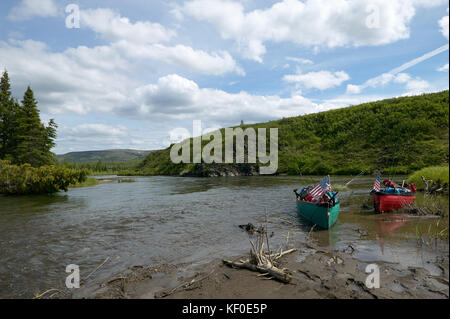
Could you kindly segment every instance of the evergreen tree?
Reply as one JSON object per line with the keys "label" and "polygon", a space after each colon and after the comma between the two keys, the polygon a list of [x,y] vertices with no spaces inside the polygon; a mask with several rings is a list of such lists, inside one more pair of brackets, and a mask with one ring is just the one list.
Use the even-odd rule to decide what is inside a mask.
{"label": "evergreen tree", "polygon": [[56,124],[52,119],[47,128],[41,123],[39,113],[33,91],[28,87],[25,93],[20,110],[18,113],[16,135],[17,145],[14,150],[13,155],[13,163],[20,164],[29,163],[34,167],[38,167],[44,165],[48,165],[55,164],[55,156],[50,151],[54,144],[54,140],[56,136]]}
{"label": "evergreen tree", "polygon": [[5,70],[1,78],[0,83],[0,159],[11,159],[12,152],[15,146],[15,135],[17,112],[19,107],[17,102],[12,98],[9,76],[6,70]]}

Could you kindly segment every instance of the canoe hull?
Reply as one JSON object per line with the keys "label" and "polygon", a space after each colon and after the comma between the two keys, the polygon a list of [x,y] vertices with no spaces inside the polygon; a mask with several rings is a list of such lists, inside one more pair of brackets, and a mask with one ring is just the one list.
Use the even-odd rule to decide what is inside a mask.
{"label": "canoe hull", "polygon": [[414,201],[415,197],[414,193],[407,195],[386,194],[380,193],[372,193],[375,211],[381,213],[390,211],[402,208],[409,205]]}
{"label": "canoe hull", "polygon": [[300,216],[312,223],[324,229],[328,229],[334,225],[338,218],[340,207],[339,203],[332,207],[331,208],[317,205],[316,204],[297,200],[297,210]]}

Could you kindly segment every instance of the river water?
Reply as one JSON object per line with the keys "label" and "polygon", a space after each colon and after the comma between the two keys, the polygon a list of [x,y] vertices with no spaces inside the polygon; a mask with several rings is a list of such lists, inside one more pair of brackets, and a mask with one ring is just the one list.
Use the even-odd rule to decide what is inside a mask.
{"label": "river water", "polygon": [[[295,246],[305,241],[312,226],[297,216],[294,189],[315,182],[320,178],[281,176],[201,178],[158,177],[135,177],[135,183],[119,183],[114,178],[112,182],[93,187],[70,189],[67,193],[20,197],[0,196],[0,298],[28,298],[48,289],[65,287],[66,266],[70,264],[79,265],[82,279],[96,269],[103,261],[108,260],[91,276],[92,280],[101,281],[133,265],[149,265],[191,263],[206,263],[216,258],[236,256],[249,251],[248,235],[237,226],[251,222],[256,225],[267,222],[269,234],[273,232],[271,243],[275,248],[285,242],[288,233],[290,246]],[[448,251],[448,244],[442,242],[435,245],[417,245],[418,233],[436,225],[438,221],[448,225],[448,219],[443,220],[433,217],[420,217],[393,213],[377,215],[368,209],[363,209],[362,205],[369,197],[374,178],[361,177],[351,184],[350,190],[340,192],[341,212],[337,224],[330,230],[313,231],[311,235],[318,245],[342,250],[347,249],[350,243],[355,250],[353,255],[362,260],[398,263],[403,267],[422,266],[433,272],[440,272],[428,262],[436,258],[438,251]],[[348,177],[332,177],[332,183],[344,184]]]}

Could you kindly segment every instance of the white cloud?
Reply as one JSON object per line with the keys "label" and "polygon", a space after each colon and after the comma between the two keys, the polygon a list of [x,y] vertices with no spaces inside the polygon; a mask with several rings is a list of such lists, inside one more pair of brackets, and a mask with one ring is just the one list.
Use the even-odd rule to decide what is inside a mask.
{"label": "white cloud", "polygon": [[313,88],[321,90],[324,90],[341,85],[344,82],[350,79],[349,75],[343,71],[334,72],[326,71],[320,71],[316,72],[310,72],[305,74],[297,73],[299,74],[285,75],[283,78],[284,81],[292,83],[298,83],[302,87],[309,89]]}
{"label": "white cloud", "polygon": [[17,6],[12,8],[8,16],[9,19],[15,21],[27,20],[33,17],[54,17],[58,15],[58,8],[55,3],[51,0],[21,0]]}
{"label": "white cloud", "polygon": [[324,111],[346,107],[352,105],[357,105],[370,102],[382,100],[387,98],[391,98],[393,96],[385,95],[360,95],[356,96],[344,94],[339,96],[324,100],[318,107],[319,111]]}
{"label": "white cloud", "polygon": [[347,86],[347,90],[346,90],[348,94],[359,94],[362,90],[360,86],[351,84],[348,84]]}
{"label": "white cloud", "polygon": [[[79,114],[85,114],[93,110],[107,112],[118,105],[123,105],[126,101],[128,87],[133,85],[134,81],[115,71],[113,64],[121,60],[115,53],[106,47],[100,47],[92,50],[82,47],[78,49],[69,49],[61,53],[52,53],[44,43],[30,40],[8,43],[0,42],[0,69],[7,69],[13,82],[16,96],[20,97],[27,85],[31,85],[34,90],[41,107],[45,112],[53,114],[63,113],[69,111]],[[108,62],[107,58],[112,58]],[[96,63],[95,67],[92,63]]]}
{"label": "white cloud", "polygon": [[143,116],[155,116],[172,120],[185,120],[200,119],[204,121],[214,121],[222,126],[239,123],[242,118],[247,122],[265,121],[269,119],[293,116],[303,113],[309,113],[317,110],[318,105],[299,95],[295,95],[288,98],[282,98],[278,96],[264,96],[252,95],[246,92],[230,93],[220,90],[208,88],[200,88],[195,82],[174,74],[160,78],[156,84],[147,85],[137,88],[134,101],[137,105],[136,110]]}
{"label": "white cloud", "polygon": [[113,71],[118,69],[121,70],[127,69],[129,62],[120,55],[118,51],[113,48],[109,46],[99,46],[91,48],[84,46],[80,46],[76,48],[70,48],[65,51],[64,54],[73,61],[87,68],[96,68]]}
{"label": "white cloud", "polygon": [[199,88],[196,83],[192,81],[175,74],[173,74],[160,78],[156,84],[152,84],[140,87],[136,89],[137,100],[139,100],[141,106],[140,110],[144,113],[148,114],[154,112],[167,113],[177,113],[185,111],[193,107]]}
{"label": "white cloud", "polygon": [[437,71],[442,72],[448,72],[449,70],[449,65],[448,63],[446,64],[441,67],[437,69]]}
{"label": "white cloud", "polygon": [[113,42],[127,39],[126,40],[129,42],[142,44],[166,42],[176,35],[175,31],[167,29],[158,23],[153,23],[145,21],[139,21],[133,24],[128,18],[120,16],[120,14],[110,9],[102,9],[83,10],[80,15],[81,21],[81,26],[87,26],[97,33],[101,34],[104,39]]}
{"label": "white cloud", "polygon": [[366,88],[370,87],[374,88],[388,83],[395,79],[395,75],[396,75],[412,67],[445,51],[449,50],[449,44],[445,44],[447,45],[442,46],[419,57],[405,63],[400,66],[378,76],[368,80],[364,83],[360,85],[348,84],[347,87],[347,94],[358,94],[362,92]]}
{"label": "white cloud", "polygon": [[93,10],[85,10],[81,12],[81,25],[89,28],[100,35],[104,39],[111,42],[110,47],[118,52],[120,55],[129,59],[137,59],[162,61],[168,64],[184,68],[190,71],[211,75],[220,75],[231,72],[235,72],[240,75],[245,75],[245,72],[238,66],[236,62],[228,52],[224,51],[210,53],[200,50],[195,50],[189,46],[181,45],[169,46],[161,44],[161,42],[168,42],[176,35],[175,31],[168,29],[157,23],[145,22],[140,21],[133,23],[127,18],[122,16],[118,13],[109,9],[97,9]]}
{"label": "white cloud", "polygon": [[75,137],[90,137],[94,136],[101,137],[122,137],[127,135],[126,131],[127,131],[126,127],[120,125],[115,127],[103,124],[83,124],[73,127],[64,127],[64,126],[60,128],[60,132],[66,136]]}
{"label": "white cloud", "polygon": [[407,92],[402,95],[415,95],[428,92],[434,91],[434,88],[426,81],[418,77],[413,78],[409,74],[405,73],[391,74],[393,73],[386,73],[374,78],[369,80],[362,86],[353,85],[349,84],[347,87],[347,94],[358,94],[362,92],[362,90],[368,87],[375,88],[383,87],[391,83],[403,84]]}
{"label": "white cloud", "polygon": [[165,135],[161,136],[156,136],[155,132],[150,132],[145,129],[128,128],[124,126],[120,125],[115,126],[97,123],[86,123],[71,127],[64,125],[60,125],[58,129],[57,140],[57,146],[54,151],[56,154],[62,154],[73,151],[99,150],[110,149],[126,149],[131,148],[148,150],[161,148],[168,146],[161,142]]}
{"label": "white cloud", "polygon": [[441,29],[440,30],[444,37],[448,39],[446,40],[449,40],[449,17],[448,12],[449,14],[449,10],[447,7],[447,16],[444,16],[441,20],[440,18],[439,22],[438,22]]}
{"label": "white cloud", "polygon": [[[316,48],[323,47],[332,47],[374,45],[382,45],[409,38],[410,34],[409,25],[415,13],[417,7],[422,6],[430,7],[442,4],[445,1],[437,0],[432,2],[413,0],[392,1],[388,0],[374,0],[370,2],[371,7],[366,1],[352,0],[338,0],[334,1],[322,0],[285,0],[275,3],[269,8],[245,12],[243,4],[231,1],[209,0],[193,0],[187,2],[176,10],[178,16],[182,13],[193,17],[201,21],[206,21],[214,25],[224,39],[234,39],[238,47],[244,57],[260,62],[266,50],[264,43],[268,41],[273,42],[291,42]],[[374,14],[379,19],[373,23]]]}
{"label": "white cloud", "polygon": [[396,83],[399,83],[404,84],[407,91],[404,95],[415,95],[427,92],[431,87],[431,85],[426,81],[418,77],[414,78],[413,78],[408,74],[404,73],[400,73],[392,80]]}
{"label": "white cloud", "polygon": [[133,59],[151,59],[164,62],[173,65],[195,72],[211,75],[220,75],[231,72],[234,72],[240,75],[245,75],[244,69],[238,66],[236,62],[229,53],[225,51],[209,53],[201,50],[195,50],[188,46],[183,45],[167,46],[160,44],[153,44],[145,45],[130,43],[125,40],[112,44],[114,48],[118,49],[121,54]]}
{"label": "white cloud", "polygon": [[300,64],[313,64],[313,61],[312,61],[308,59],[293,57],[286,57],[286,60],[292,61]]}

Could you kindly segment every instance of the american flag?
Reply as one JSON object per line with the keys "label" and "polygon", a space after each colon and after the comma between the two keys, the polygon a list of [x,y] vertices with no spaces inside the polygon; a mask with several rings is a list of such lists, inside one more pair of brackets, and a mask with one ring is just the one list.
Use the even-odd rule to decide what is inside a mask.
{"label": "american flag", "polygon": [[325,191],[329,191],[331,190],[330,179],[329,175],[324,178],[311,190],[310,194],[312,195],[313,199],[314,200],[315,200],[321,197]]}
{"label": "american flag", "polygon": [[374,190],[378,192],[379,190],[380,192],[380,179],[381,175],[379,171],[377,177],[377,178],[374,184],[373,189]]}

